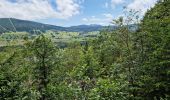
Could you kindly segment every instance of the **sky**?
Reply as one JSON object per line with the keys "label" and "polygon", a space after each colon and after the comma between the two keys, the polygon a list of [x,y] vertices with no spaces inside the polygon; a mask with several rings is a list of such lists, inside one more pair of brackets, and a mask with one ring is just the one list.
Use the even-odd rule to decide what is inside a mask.
{"label": "sky", "polygon": [[157,0],[0,0],[0,18],[14,18],[34,21],[42,23],[55,25],[60,26],[72,26],[85,24],[89,25],[91,24],[110,25],[112,20],[117,18],[121,16],[123,16],[124,6],[128,9],[133,9],[139,11],[140,11],[140,15],[143,16],[146,12],[146,11],[152,7],[156,4]]}

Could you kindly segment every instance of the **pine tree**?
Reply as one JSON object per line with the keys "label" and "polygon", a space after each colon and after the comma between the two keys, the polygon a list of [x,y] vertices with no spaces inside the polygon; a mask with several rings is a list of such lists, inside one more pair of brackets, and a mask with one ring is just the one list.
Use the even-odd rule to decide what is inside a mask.
{"label": "pine tree", "polygon": [[43,35],[41,35],[36,39],[34,40],[31,47],[33,51],[33,55],[34,59],[36,66],[35,64],[35,69],[33,74],[35,75],[37,85],[38,89],[38,90],[40,94],[41,95],[40,100],[47,100],[49,96],[48,95],[48,85],[51,80],[50,79],[50,75],[55,64],[54,58],[55,56],[55,48],[51,40],[47,38]]}

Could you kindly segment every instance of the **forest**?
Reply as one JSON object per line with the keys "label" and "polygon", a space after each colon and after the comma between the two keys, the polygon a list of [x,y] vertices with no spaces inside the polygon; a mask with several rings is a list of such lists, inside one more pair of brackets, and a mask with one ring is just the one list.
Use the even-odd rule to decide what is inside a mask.
{"label": "forest", "polygon": [[[39,32],[31,36],[26,32],[11,32],[0,34],[0,100],[170,100],[170,0],[160,0],[154,7],[147,11],[147,12],[141,20],[138,11],[132,10],[126,11],[125,17],[120,17],[112,21],[112,24],[117,27],[113,30],[109,26],[100,31],[90,32],[86,36],[76,32],[61,32],[61,31],[53,33],[51,31],[45,32]],[[61,42],[67,46],[61,46]]]}

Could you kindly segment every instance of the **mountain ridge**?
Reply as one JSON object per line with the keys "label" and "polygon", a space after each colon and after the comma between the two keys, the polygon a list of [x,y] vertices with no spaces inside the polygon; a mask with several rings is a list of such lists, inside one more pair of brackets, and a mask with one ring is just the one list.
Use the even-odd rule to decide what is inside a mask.
{"label": "mountain ridge", "polygon": [[12,18],[0,18],[0,33],[11,31],[25,31],[31,33],[33,33],[34,30],[39,30],[43,32],[48,31],[46,30],[60,31],[64,31],[79,32],[86,32],[95,31],[99,31],[106,26],[96,25],[98,24],[93,25],[95,24],[89,25],[81,25],[66,27],[59,26],[47,24],[42,23],[33,21],[25,20],[18,19]]}

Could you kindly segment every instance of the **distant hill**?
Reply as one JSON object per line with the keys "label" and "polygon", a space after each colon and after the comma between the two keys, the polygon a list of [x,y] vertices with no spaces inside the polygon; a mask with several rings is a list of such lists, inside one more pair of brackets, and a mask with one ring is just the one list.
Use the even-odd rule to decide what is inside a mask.
{"label": "distant hill", "polygon": [[104,26],[98,25],[77,25],[79,26],[75,26],[67,27],[68,32],[69,31],[82,32],[86,32],[97,31],[101,30],[105,27]]}
{"label": "distant hill", "polygon": [[[33,31],[35,30],[39,30],[43,32],[47,30],[59,31],[80,32],[85,32],[98,31],[102,29],[103,27],[104,29],[104,26],[98,25],[81,25],[77,26],[65,27],[58,26],[45,24],[40,23],[31,21],[16,19],[12,18],[8,19],[10,18],[0,18],[0,33],[6,32],[9,31],[25,31],[31,33],[35,32]],[[13,27],[14,25],[15,27],[15,28]]]}
{"label": "distant hill", "polygon": [[[16,19],[10,18],[11,19],[7,18],[0,18],[0,33],[6,31],[15,31],[15,29],[16,28],[17,31],[23,31],[30,32],[30,33],[34,30],[38,30],[43,31],[50,30],[54,29],[52,30],[65,31],[65,28],[63,27],[51,25],[44,24],[36,22],[23,20]],[[16,27],[14,29],[13,25],[14,25]]]}

